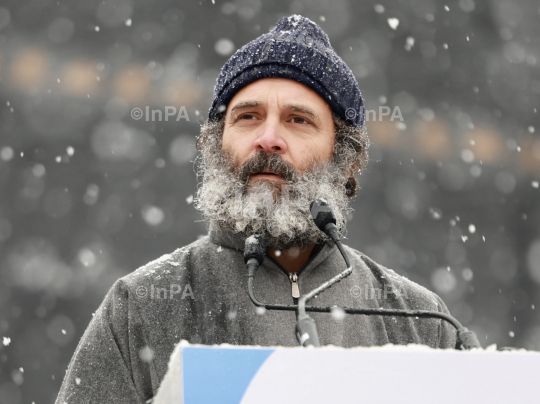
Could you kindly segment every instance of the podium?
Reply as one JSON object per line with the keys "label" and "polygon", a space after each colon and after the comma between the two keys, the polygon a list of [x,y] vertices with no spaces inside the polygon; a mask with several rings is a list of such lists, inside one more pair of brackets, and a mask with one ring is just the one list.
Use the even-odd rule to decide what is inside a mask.
{"label": "podium", "polygon": [[537,386],[540,367],[540,353],[521,350],[500,352],[494,349],[469,351],[439,350],[420,345],[346,348],[332,347],[313,348],[257,347],[224,345],[216,346],[191,345],[182,340],[176,347],[171,357],[168,370],[154,399],[154,404],[216,404],[334,403],[421,404],[426,403],[453,404],[457,402],[476,403],[540,403],[540,393]]}

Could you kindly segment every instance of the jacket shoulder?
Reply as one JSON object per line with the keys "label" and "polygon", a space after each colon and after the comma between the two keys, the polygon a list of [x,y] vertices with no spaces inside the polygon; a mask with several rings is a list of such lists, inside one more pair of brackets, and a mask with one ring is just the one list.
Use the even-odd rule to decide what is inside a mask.
{"label": "jacket shoulder", "polygon": [[395,290],[396,294],[400,295],[408,304],[411,309],[420,310],[427,310],[438,311],[448,313],[448,310],[442,300],[437,294],[409,279],[403,276],[398,274],[393,270],[378,263],[363,253],[355,249],[348,247],[352,254],[360,261],[360,265],[365,265],[366,269],[375,277],[380,284],[390,284]]}
{"label": "jacket shoulder", "polygon": [[[391,285],[392,291],[388,294],[392,297],[384,300],[385,304],[393,302],[400,302],[398,309],[424,310],[440,312],[450,314],[448,308],[439,296],[433,292],[386,267],[377,263],[366,255],[349,247],[349,250],[358,264],[368,271],[368,275],[373,276],[382,288],[386,291],[387,285]],[[417,328],[418,335],[422,336],[421,340],[427,345],[440,348],[455,348],[457,335],[455,329],[447,322],[440,319],[435,320],[433,319],[422,322]]]}
{"label": "jacket shoulder", "polygon": [[168,283],[171,281],[183,279],[189,276],[192,257],[206,250],[210,241],[208,236],[204,236],[194,242],[162,256],[142,266],[130,273],[119,279],[129,288],[131,288],[149,284],[158,285],[162,283]]}

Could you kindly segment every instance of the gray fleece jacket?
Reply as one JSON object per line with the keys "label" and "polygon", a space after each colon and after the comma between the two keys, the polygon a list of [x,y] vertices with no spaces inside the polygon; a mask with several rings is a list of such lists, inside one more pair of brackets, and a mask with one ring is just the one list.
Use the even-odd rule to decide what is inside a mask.
{"label": "gray fleece jacket", "polygon": [[[243,239],[212,226],[208,235],[191,244],[153,261],[119,280],[115,283],[94,315],[78,346],[70,363],[57,399],[56,404],[99,403],[143,403],[154,396],[166,372],[169,356],[181,338],[194,343],[209,344],[267,345],[297,346],[294,331],[296,321],[294,312],[257,310],[247,295],[247,272],[243,259]],[[311,301],[310,305],[327,306],[429,310],[448,312],[442,300],[435,294],[373,261],[353,248],[345,247],[353,266],[352,274]],[[323,313],[311,313],[317,324],[321,343],[346,347],[417,343],[442,348],[455,348],[456,331],[442,320],[357,315],[344,317]],[[345,269],[344,260],[332,241],[318,245],[309,262],[298,273],[299,293],[306,293]],[[255,276],[254,289],[259,302],[294,304],[291,278],[278,263],[267,257]]]}

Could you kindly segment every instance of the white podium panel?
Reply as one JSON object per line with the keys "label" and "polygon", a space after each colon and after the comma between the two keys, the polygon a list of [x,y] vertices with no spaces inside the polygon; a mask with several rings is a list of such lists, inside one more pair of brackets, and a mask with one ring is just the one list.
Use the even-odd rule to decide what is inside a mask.
{"label": "white podium panel", "polygon": [[418,345],[344,349],[335,347],[305,348],[218,346],[190,345],[183,340],[176,348],[171,358],[168,371],[154,401],[155,404],[233,404],[322,403],[432,404],[479,403],[540,403],[540,353],[523,351],[499,352],[492,350],[465,351],[437,350]]}

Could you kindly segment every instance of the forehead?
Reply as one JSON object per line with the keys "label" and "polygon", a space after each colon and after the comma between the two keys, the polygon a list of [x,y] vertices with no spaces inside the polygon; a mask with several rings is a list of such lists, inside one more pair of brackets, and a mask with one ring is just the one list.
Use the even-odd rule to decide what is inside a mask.
{"label": "forehead", "polygon": [[265,78],[254,82],[241,89],[230,101],[228,110],[240,103],[248,101],[256,101],[260,102],[262,106],[269,106],[276,103],[281,107],[291,104],[302,105],[315,110],[320,114],[327,114],[331,117],[331,110],[327,103],[314,91],[303,84],[293,80],[281,78]]}

